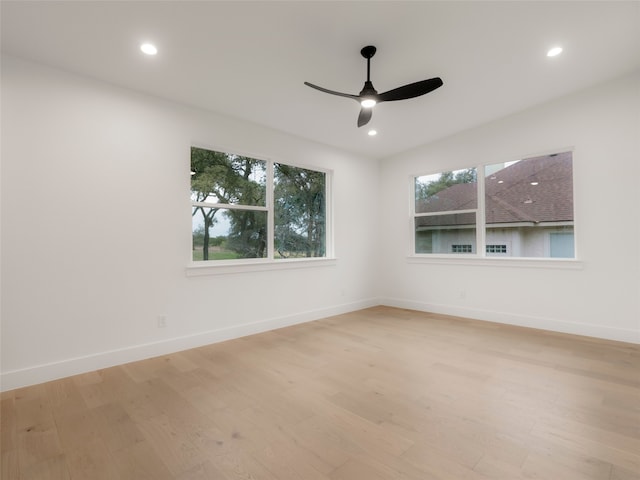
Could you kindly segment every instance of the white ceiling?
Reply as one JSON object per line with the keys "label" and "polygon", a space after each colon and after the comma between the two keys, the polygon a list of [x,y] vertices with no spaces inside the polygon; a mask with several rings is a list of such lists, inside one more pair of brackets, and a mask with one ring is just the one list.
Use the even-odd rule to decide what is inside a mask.
{"label": "white ceiling", "polygon": [[[607,80],[640,69],[640,1],[568,2],[425,2],[369,1],[329,2],[107,1],[1,1],[2,51],[190,105],[214,111],[375,158],[388,156]],[[302,84],[306,81],[334,90],[358,94],[366,78],[366,63],[359,53],[362,47],[373,43],[379,50],[372,60],[371,79],[379,92],[440,75],[445,86],[423,97],[377,105],[370,125],[380,132],[375,138],[367,135],[368,128],[355,126],[360,106],[353,100],[321,93]],[[160,51],[156,57],[145,57],[138,49],[143,40],[155,43]],[[560,44],[565,52],[557,58],[546,58],[547,49]]]}

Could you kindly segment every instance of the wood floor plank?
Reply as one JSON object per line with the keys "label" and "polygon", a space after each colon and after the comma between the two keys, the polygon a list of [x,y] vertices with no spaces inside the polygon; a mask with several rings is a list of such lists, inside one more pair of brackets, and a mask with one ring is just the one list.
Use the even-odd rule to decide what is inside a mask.
{"label": "wood floor plank", "polygon": [[543,455],[535,453],[531,453],[522,468],[525,478],[560,478],[568,480],[609,480],[612,466],[605,462],[598,461],[591,463],[574,461],[570,466],[567,456],[561,453],[557,455]]}
{"label": "wood floor plank", "polygon": [[609,480],[640,480],[640,471],[634,471],[628,470],[618,466],[613,465],[611,475]]}
{"label": "wood floor plank", "polygon": [[109,451],[104,443],[99,437],[72,449],[65,454],[67,467],[71,478],[83,478],[95,480],[118,480],[120,475]]}
{"label": "wood floor plank", "polygon": [[64,452],[59,440],[57,429],[53,421],[47,421],[47,422],[27,427],[19,431],[17,440],[18,460],[20,471],[26,471],[30,466],[64,454]]}
{"label": "wood floor plank", "polygon": [[494,456],[485,454],[474,467],[473,470],[487,478],[498,480],[521,480],[525,478],[523,474],[521,466],[515,466],[511,464],[494,457]]}
{"label": "wood floor plank", "polygon": [[383,473],[377,470],[369,464],[355,459],[351,459],[332,472],[331,477],[332,480],[350,480],[354,479],[381,480],[393,480],[394,478]]}
{"label": "wood floor plank", "polygon": [[174,480],[176,477],[167,467],[150,443],[146,441],[137,443],[127,448],[118,450],[112,454],[114,465],[118,472],[122,480]]}
{"label": "wood floor plank", "polygon": [[17,415],[15,405],[15,400],[13,396],[5,395],[0,401],[0,453],[13,449],[17,443]]}
{"label": "wood floor plank", "polygon": [[336,480],[365,478],[375,480],[530,480],[536,478],[572,480],[640,480],[640,346],[387,307],[377,307],[67,378],[2,393],[0,407],[1,480],[45,479],[182,480]]}
{"label": "wood floor plank", "polygon": [[[6,449],[1,453],[0,462],[0,479],[18,479],[20,476],[20,470],[18,457],[18,453],[17,449],[9,450],[7,446]],[[16,444],[11,444],[14,445],[14,449]]]}
{"label": "wood floor plank", "polygon": [[231,480],[279,480],[271,472],[253,458],[253,456],[240,450],[236,450],[215,457],[211,460],[217,470],[222,472],[227,479]]}
{"label": "wood floor plank", "polygon": [[175,478],[175,480],[229,480],[218,468],[216,468],[211,461],[206,461],[201,464],[195,466]]}
{"label": "wood floor plank", "polygon": [[272,443],[266,447],[252,452],[253,457],[279,480],[297,480],[301,479],[310,480],[329,480],[329,477],[323,474],[307,461],[306,456],[296,445],[290,442],[282,441]]}
{"label": "wood floor plank", "polygon": [[8,479],[13,480],[71,480],[72,478],[68,470],[65,455],[58,455],[33,464],[25,468],[21,469],[20,473],[18,477],[8,477]]}
{"label": "wood floor plank", "polygon": [[[420,443],[415,445],[402,455],[402,459],[417,467],[425,473],[425,477],[444,480],[448,479],[473,480],[485,480],[487,478],[472,469],[481,458],[481,454],[472,451],[473,457],[477,457],[475,462],[471,462],[472,458],[467,452],[461,452],[461,456],[450,451],[445,455],[443,451],[428,443]],[[473,465],[464,465],[453,458],[458,458],[469,463],[473,463]],[[465,449],[465,445],[460,448]]]}
{"label": "wood floor plank", "polygon": [[548,445],[552,447],[564,447],[571,451],[580,453],[591,459],[591,461],[604,461],[624,468],[632,471],[636,471],[640,472],[640,452],[631,453],[603,443],[600,441],[577,434],[567,432],[555,427],[547,425],[539,424],[534,427],[531,434],[536,438],[542,440],[544,445]]}
{"label": "wood floor plank", "polygon": [[348,444],[349,439],[344,439],[339,436],[332,436],[331,433],[326,431],[325,427],[319,419],[313,418],[304,421],[293,427],[285,428],[285,432],[293,438],[295,443],[299,445],[316,457],[320,461],[313,461],[314,466],[322,472],[328,474],[349,460],[350,456],[357,447],[354,443]]}
{"label": "wood floor plank", "polygon": [[307,392],[302,389],[289,392],[289,395],[313,409],[315,416],[328,424],[333,426],[344,434],[352,438],[357,445],[370,455],[378,457],[383,456],[399,456],[411,447],[414,442],[407,438],[390,431],[379,424],[369,421],[358,415],[336,406],[330,400],[321,398]]}
{"label": "wood floor plank", "polygon": [[175,476],[180,475],[205,461],[206,457],[198,447],[191,441],[186,433],[180,429],[177,419],[166,414],[162,414],[155,417],[150,418],[138,424],[138,428],[142,431],[146,441],[152,446],[157,456],[160,460],[171,472]]}

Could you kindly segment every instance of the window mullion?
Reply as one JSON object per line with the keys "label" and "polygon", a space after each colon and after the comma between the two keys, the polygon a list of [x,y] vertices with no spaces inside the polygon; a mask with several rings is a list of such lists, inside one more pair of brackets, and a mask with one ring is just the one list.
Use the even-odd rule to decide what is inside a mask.
{"label": "window mullion", "polygon": [[486,257],[486,247],[485,210],[485,175],[484,166],[478,166],[476,171],[477,187],[478,196],[477,201],[476,228],[476,234],[477,254],[482,257]]}
{"label": "window mullion", "polygon": [[268,211],[268,206],[252,205],[246,205],[230,204],[216,203],[196,202],[192,202],[192,207],[200,207],[216,209],[240,210],[257,211]]}
{"label": "window mullion", "polygon": [[326,172],[325,179],[325,256],[330,257],[335,257],[334,246],[333,217],[333,195],[332,191],[333,181],[332,174]]}
{"label": "window mullion", "polygon": [[448,215],[457,214],[470,213],[474,213],[479,209],[475,208],[473,209],[449,210],[445,210],[441,211],[431,212],[415,213],[413,216],[417,218],[422,217],[435,216]]}
{"label": "window mullion", "polygon": [[416,177],[411,175],[410,180],[410,196],[409,200],[410,208],[409,231],[411,232],[410,237],[410,241],[409,250],[411,255],[417,254],[416,249]]}
{"label": "window mullion", "polygon": [[274,177],[274,162],[271,160],[267,160],[266,192],[267,220],[267,258],[273,261],[274,257],[275,229],[275,215],[274,200],[275,194],[274,190],[275,186]]}

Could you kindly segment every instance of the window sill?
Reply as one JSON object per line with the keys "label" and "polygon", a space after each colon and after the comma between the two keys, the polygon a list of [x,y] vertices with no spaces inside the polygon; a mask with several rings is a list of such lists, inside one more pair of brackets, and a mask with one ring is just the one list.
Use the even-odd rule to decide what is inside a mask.
{"label": "window sill", "polygon": [[307,259],[292,259],[272,260],[262,259],[221,261],[194,262],[186,268],[186,277],[217,275],[239,274],[244,273],[282,270],[334,266],[337,262],[337,258],[311,258]]}
{"label": "window sill", "polygon": [[584,264],[581,260],[571,259],[531,258],[496,258],[480,257],[469,255],[441,255],[417,256],[407,256],[407,263],[416,264],[466,265],[479,266],[504,267],[530,268],[580,270],[584,268]]}

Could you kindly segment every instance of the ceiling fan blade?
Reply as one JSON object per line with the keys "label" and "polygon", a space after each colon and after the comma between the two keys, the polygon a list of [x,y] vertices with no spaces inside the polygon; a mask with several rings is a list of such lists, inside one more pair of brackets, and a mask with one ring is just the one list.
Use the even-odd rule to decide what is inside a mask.
{"label": "ceiling fan blade", "polygon": [[402,86],[392,90],[379,94],[378,102],[402,100],[417,97],[428,93],[438,88],[443,85],[443,81],[438,77],[421,81]]}
{"label": "ceiling fan blade", "polygon": [[316,89],[320,91],[334,95],[350,98],[358,100],[360,96],[329,90],[310,83],[308,82],[304,82],[304,84],[312,88]]}
{"label": "ceiling fan blade", "polygon": [[358,127],[361,127],[369,122],[372,116],[372,108],[361,108],[357,123]]}

